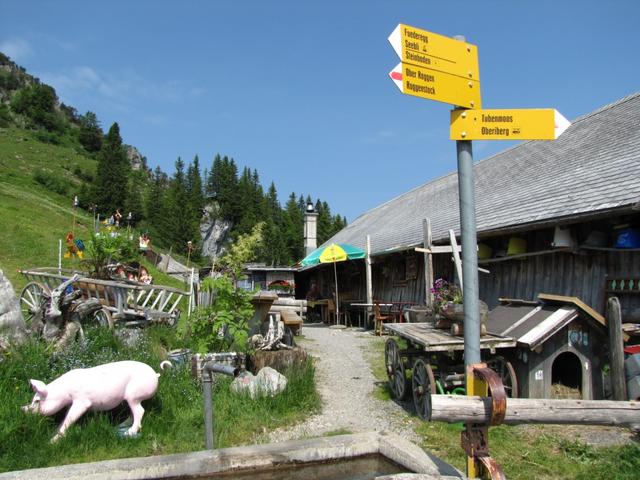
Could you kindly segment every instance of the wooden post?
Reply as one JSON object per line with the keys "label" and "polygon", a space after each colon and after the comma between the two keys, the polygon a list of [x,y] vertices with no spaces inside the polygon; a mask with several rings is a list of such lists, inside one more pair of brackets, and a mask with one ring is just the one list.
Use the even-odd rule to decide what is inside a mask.
{"label": "wooden post", "polygon": [[452,248],[453,258],[456,270],[457,277],[459,281],[460,287],[464,297],[462,265],[456,240],[455,235],[453,230],[449,230],[450,243]]}
{"label": "wooden post", "polygon": [[[373,302],[372,272],[371,269],[371,242],[370,235],[366,235],[366,255],[365,259],[366,273],[366,303],[372,306]],[[372,312],[372,307],[367,307],[365,323],[365,328]]]}
{"label": "wooden post", "polygon": [[610,361],[610,376],[613,398],[615,400],[627,400],[624,365],[623,334],[621,320],[621,309],[618,297],[610,297],[607,302],[606,317],[609,333]]}
{"label": "wooden post", "polygon": [[164,272],[167,273],[168,273],[169,265],[172,252],[172,246],[170,246],[170,249],[168,255],[166,259]]}
{"label": "wooden post", "polygon": [[[431,290],[434,282],[433,259],[431,251],[430,253],[425,252],[424,256],[425,284],[426,288],[425,297],[425,304],[431,309],[433,305],[434,296]],[[423,233],[424,237],[423,242],[424,249],[431,250],[432,246],[432,235],[430,219],[426,217],[423,221]]]}
{"label": "wooden post", "polygon": [[[508,425],[527,424],[574,424],[616,426],[631,426],[638,423],[640,415],[640,402],[634,401],[614,401],[570,399],[530,399],[508,398],[506,404],[506,411],[503,423]],[[431,420],[452,423],[462,422],[469,423],[488,423],[492,412],[492,397],[452,395],[431,395],[431,403],[432,407]]]}

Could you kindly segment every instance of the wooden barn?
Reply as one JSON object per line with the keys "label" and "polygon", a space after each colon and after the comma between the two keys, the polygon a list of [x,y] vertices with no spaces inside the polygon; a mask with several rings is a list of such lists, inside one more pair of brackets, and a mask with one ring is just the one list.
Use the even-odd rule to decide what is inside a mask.
{"label": "wooden barn", "polygon": [[[607,295],[620,296],[624,322],[640,322],[640,289],[637,284],[640,273],[640,93],[636,93],[574,120],[570,128],[556,141],[527,141],[475,164],[477,228],[480,266],[490,273],[479,273],[480,297],[493,310],[502,298],[536,300],[540,293],[577,297],[602,316]],[[345,242],[364,249],[369,236],[373,292],[373,300],[426,304],[429,290],[425,277],[426,254],[414,251],[425,244],[424,218],[430,220],[433,245],[448,245],[450,229],[459,237],[458,173],[451,173],[414,189],[364,213],[327,242]],[[340,299],[362,301],[367,298],[365,261],[338,263]],[[321,266],[299,272],[296,276],[299,297],[312,280],[328,291],[333,281],[332,268]],[[450,253],[432,255],[434,278],[455,279]]]}

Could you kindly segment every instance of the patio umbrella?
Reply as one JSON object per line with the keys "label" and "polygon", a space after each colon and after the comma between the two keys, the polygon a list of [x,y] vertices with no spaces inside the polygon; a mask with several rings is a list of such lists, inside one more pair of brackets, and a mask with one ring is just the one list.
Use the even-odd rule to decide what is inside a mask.
{"label": "patio umbrella", "polygon": [[365,258],[365,251],[352,245],[341,243],[333,243],[327,246],[318,248],[312,252],[299,263],[304,267],[316,265],[320,263],[334,263],[334,273],[336,296],[336,320],[339,321],[339,299],[337,273],[337,262]]}

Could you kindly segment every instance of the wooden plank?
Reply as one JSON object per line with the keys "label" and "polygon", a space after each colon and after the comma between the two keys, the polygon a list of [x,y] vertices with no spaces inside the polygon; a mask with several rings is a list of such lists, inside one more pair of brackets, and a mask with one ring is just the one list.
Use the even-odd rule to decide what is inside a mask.
{"label": "wooden plank", "polygon": [[487,264],[494,263],[503,262],[516,259],[520,259],[537,256],[543,255],[547,255],[555,253],[568,252],[572,252],[572,249],[568,247],[564,248],[558,248],[551,250],[545,250],[541,251],[510,255],[503,257],[480,260],[479,261],[480,264]]}
{"label": "wooden plank", "polygon": [[[448,331],[427,326],[428,325],[416,323],[414,324],[384,324],[384,329],[398,336],[409,340],[423,347],[425,351],[464,350],[464,338],[452,336]],[[515,339],[508,337],[502,337],[494,335],[487,335],[480,338],[481,348],[487,349],[500,348],[510,348],[516,345]]]}
{"label": "wooden plank", "polygon": [[[579,424],[617,426],[631,426],[639,423],[640,415],[640,402],[634,401],[576,400],[544,399],[529,399],[509,398],[506,403],[506,411],[504,423],[509,425],[524,424]],[[431,395],[432,412],[431,417],[432,421],[480,423],[487,423],[491,414],[491,397],[448,395]]]}
{"label": "wooden plank", "polygon": [[[420,253],[434,254],[447,253],[453,253],[453,247],[449,246],[432,246],[430,247],[415,247],[414,250]],[[461,253],[461,246],[457,246],[457,251]]]}
{"label": "wooden plank", "polygon": [[572,303],[586,313],[603,326],[606,326],[606,321],[604,317],[592,308],[577,297],[573,297],[549,294],[541,293],[538,296],[539,299],[545,301],[550,301]]}
{"label": "wooden plank", "polygon": [[453,230],[449,230],[449,237],[453,252],[453,258],[455,266],[457,277],[459,281],[460,289],[464,294],[463,282],[462,265],[460,257],[458,253],[458,246],[456,240],[455,235]]}

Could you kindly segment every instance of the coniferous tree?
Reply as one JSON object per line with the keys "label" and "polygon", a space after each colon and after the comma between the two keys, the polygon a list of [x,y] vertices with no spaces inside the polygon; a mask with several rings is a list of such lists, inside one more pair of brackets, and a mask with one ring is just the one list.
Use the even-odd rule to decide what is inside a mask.
{"label": "coniferous tree", "polygon": [[298,261],[302,259],[304,255],[303,226],[303,218],[302,211],[300,207],[300,200],[303,200],[302,196],[297,201],[295,193],[291,193],[285,207],[284,218],[284,224],[285,230],[284,235],[287,248],[294,261]]}
{"label": "coniferous tree", "polygon": [[[134,226],[145,218],[145,210],[143,206],[143,200],[142,195],[147,182],[147,176],[145,171],[139,170],[141,171],[131,171],[129,182],[129,190],[127,196],[127,201],[125,205],[125,211],[122,213],[125,220],[129,221],[130,225]],[[131,215],[130,222],[128,219],[129,213]]]}
{"label": "coniferous tree", "polygon": [[165,203],[164,197],[167,184],[167,176],[158,166],[154,171],[151,178],[151,183],[145,209],[148,222],[152,227],[155,233],[160,233],[161,225],[164,217],[163,210]]}
{"label": "coniferous tree", "polygon": [[109,130],[99,154],[96,175],[94,196],[98,211],[104,215],[109,216],[114,213],[116,209],[124,209],[127,200],[128,186],[128,181],[130,170],[130,165],[123,148],[118,124],[114,123]]}
{"label": "coniferous tree", "polygon": [[222,159],[220,155],[216,154],[213,161],[211,169],[208,176],[206,178],[206,184],[205,189],[207,197],[209,197],[218,200],[217,196],[219,196],[222,171]]}
{"label": "coniferous tree", "polygon": [[263,229],[263,248],[260,255],[260,260],[272,266],[292,264],[294,261],[287,249],[284,234],[283,212],[277,196],[277,191],[274,183],[272,181],[265,198],[265,225]]}
{"label": "coniferous tree", "polygon": [[187,253],[187,242],[191,241],[195,247],[197,247],[199,238],[199,232],[196,232],[192,219],[189,215],[187,182],[184,167],[184,163],[179,157],[175,165],[175,173],[169,184],[169,188],[165,197],[164,218],[162,232],[163,235],[173,247],[175,251],[185,254]]}
{"label": "coniferous tree", "polygon": [[95,113],[88,111],[86,114],[80,117],[80,127],[78,137],[80,143],[87,151],[91,153],[100,151],[103,140],[103,133],[99,122]]}
{"label": "coniferous tree", "polygon": [[317,222],[317,237],[318,245],[321,245],[331,237],[333,233],[333,223],[328,203],[326,202],[322,202],[318,199],[315,206],[316,213],[318,213]]}
{"label": "coniferous tree", "polygon": [[199,157],[196,155],[192,163],[189,165],[187,173],[187,192],[189,199],[189,206],[191,210],[191,216],[193,222],[199,224],[204,206],[204,198],[202,182],[202,178],[200,174]]}

